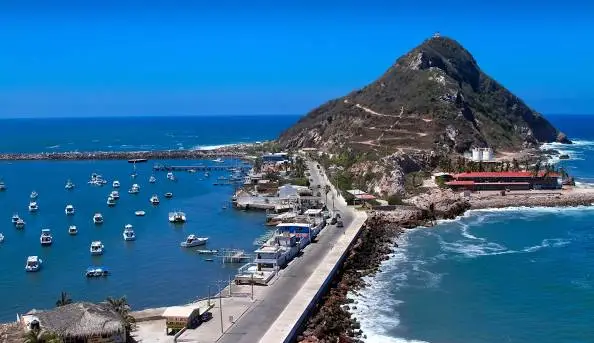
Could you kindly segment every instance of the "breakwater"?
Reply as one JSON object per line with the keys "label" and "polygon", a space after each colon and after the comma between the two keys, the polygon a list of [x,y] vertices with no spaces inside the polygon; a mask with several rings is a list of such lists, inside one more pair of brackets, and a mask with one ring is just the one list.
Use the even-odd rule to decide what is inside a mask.
{"label": "breakwater", "polygon": [[64,160],[116,160],[153,159],[159,160],[172,159],[204,159],[227,158],[243,158],[246,156],[244,152],[228,150],[162,150],[160,151],[100,151],[78,152],[20,153],[0,153],[0,161],[51,160],[59,161]]}

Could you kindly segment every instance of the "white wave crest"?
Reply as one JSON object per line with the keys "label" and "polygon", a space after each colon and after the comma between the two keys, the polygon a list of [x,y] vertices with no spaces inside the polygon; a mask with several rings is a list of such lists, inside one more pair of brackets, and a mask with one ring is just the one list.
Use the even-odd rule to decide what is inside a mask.
{"label": "white wave crest", "polygon": [[191,150],[214,150],[222,148],[229,147],[236,145],[238,145],[234,143],[228,143],[230,144],[211,145],[198,145],[191,148]]}

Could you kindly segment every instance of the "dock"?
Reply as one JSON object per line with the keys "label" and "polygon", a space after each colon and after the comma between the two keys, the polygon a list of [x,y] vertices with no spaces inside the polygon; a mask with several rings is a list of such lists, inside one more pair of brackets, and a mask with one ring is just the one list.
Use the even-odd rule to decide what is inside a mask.
{"label": "dock", "polygon": [[0,160],[9,161],[34,160],[50,160],[55,161],[66,160],[125,160],[141,162],[151,159],[206,159],[229,158],[241,159],[246,158],[245,153],[232,151],[202,150],[181,150],[141,151],[95,151],[81,152],[77,151],[67,152],[18,153],[0,153]]}
{"label": "dock", "polygon": [[153,171],[168,171],[166,172],[175,171],[189,171],[191,170],[203,172],[208,171],[230,171],[239,169],[247,171],[252,167],[247,165],[236,166],[228,165],[229,166],[221,165],[199,165],[177,166],[169,165],[155,164],[153,167]]}

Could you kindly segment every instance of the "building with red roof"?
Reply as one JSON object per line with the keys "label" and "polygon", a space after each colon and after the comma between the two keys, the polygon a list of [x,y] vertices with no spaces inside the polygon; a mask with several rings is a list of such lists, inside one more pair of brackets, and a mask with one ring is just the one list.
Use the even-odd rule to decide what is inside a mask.
{"label": "building with red roof", "polygon": [[473,191],[488,190],[518,190],[541,189],[560,189],[562,185],[561,175],[558,173],[541,171],[537,174],[526,171],[511,171],[507,172],[471,172],[461,173],[453,175],[453,180],[445,183],[446,185],[455,190],[469,190]]}

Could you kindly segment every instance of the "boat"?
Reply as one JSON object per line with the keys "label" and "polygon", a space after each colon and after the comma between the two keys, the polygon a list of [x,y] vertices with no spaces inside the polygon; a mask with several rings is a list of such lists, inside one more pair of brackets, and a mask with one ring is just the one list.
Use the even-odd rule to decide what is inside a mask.
{"label": "boat", "polygon": [[93,217],[93,220],[94,224],[102,224],[104,222],[103,217],[101,213],[95,213]]}
{"label": "boat", "polygon": [[120,186],[120,182],[118,180],[114,180],[112,183],[112,187],[115,188],[119,188]]}
{"label": "boat", "polygon": [[149,201],[150,201],[152,205],[157,205],[161,202],[160,201],[157,195],[155,194],[153,195],[152,195]]}
{"label": "boat", "polygon": [[76,226],[75,225],[71,225],[70,227],[69,225],[68,231],[69,235],[77,235],[78,231]]}
{"label": "boat", "polygon": [[135,240],[135,233],[131,224],[127,224],[126,226],[125,224],[125,228],[123,232],[123,237],[125,241],[131,241]]}
{"label": "boat", "polygon": [[69,204],[65,207],[65,214],[68,215],[73,215],[75,214],[75,210],[73,205]]}
{"label": "boat", "polygon": [[90,251],[91,255],[102,255],[104,250],[104,246],[101,241],[93,241],[90,246]]}
{"label": "boat", "polygon": [[218,158],[211,161],[218,163],[223,163],[224,161],[220,158]]}
{"label": "boat", "polygon": [[167,177],[168,180],[175,181],[176,179],[176,178],[173,173],[174,172],[168,172],[166,177]]}
{"label": "boat", "polygon": [[211,258],[207,258],[205,259],[204,260],[204,261],[211,262],[212,262],[215,260]]}
{"label": "boat", "polygon": [[145,215],[145,211],[139,210],[140,211],[135,211],[135,215],[138,216],[143,216]]}
{"label": "boat", "polygon": [[196,169],[192,168],[193,169],[189,169],[188,172],[189,173],[195,173],[198,171]]}
{"label": "boat", "polygon": [[156,179],[155,176],[151,175],[148,182],[151,183],[156,183]]}
{"label": "boat", "polygon": [[116,202],[115,197],[114,199],[111,195],[109,196],[108,197],[106,202],[109,207],[112,207],[116,205]]}
{"label": "boat", "polygon": [[174,195],[170,192],[168,192],[164,194],[164,197],[168,199],[172,198],[173,196]]}
{"label": "boat", "polygon": [[208,238],[204,237],[198,237],[193,234],[190,234],[186,239],[185,241],[180,243],[180,246],[185,248],[203,245],[207,243]]}
{"label": "boat", "polygon": [[133,184],[131,188],[128,191],[128,193],[133,194],[138,194],[140,190],[140,188],[138,184]]}
{"label": "boat", "polygon": [[70,190],[74,188],[75,186],[73,182],[69,179],[66,184],[65,187],[66,190]]}
{"label": "boat", "polygon": [[209,172],[205,172],[204,176],[207,177],[211,176],[210,175]]}
{"label": "boat", "polygon": [[0,234],[0,242],[1,244],[4,240],[4,236],[1,232]]}
{"label": "boat", "polygon": [[107,268],[103,267],[88,267],[85,273],[85,276],[89,278],[96,277],[104,277],[109,275],[109,271]]}
{"label": "boat", "polygon": [[169,215],[169,222],[174,223],[182,223],[186,222],[186,216],[184,212],[177,211],[175,212],[170,212]]}
{"label": "boat", "polygon": [[17,224],[16,223],[20,218],[21,217],[17,214],[19,213],[14,213],[11,220],[13,224]]}
{"label": "boat", "polygon": [[213,249],[197,249],[196,252],[200,254],[215,254],[219,252],[219,250]]}
{"label": "boat", "polygon": [[107,181],[103,179],[101,175],[95,173],[91,173],[91,178],[88,183],[93,185],[102,186],[107,183]]}
{"label": "boat", "polygon": [[120,197],[120,195],[118,191],[115,190],[111,192],[110,195],[110,196],[116,200],[118,200]]}
{"label": "boat", "polygon": [[39,270],[43,261],[37,256],[28,256],[25,267],[25,271],[30,272],[35,272]]}
{"label": "boat", "polygon": [[128,163],[141,163],[146,162],[149,160],[145,158],[138,158],[136,159],[130,159],[129,158]]}
{"label": "boat", "polygon": [[4,182],[5,181],[0,181],[0,191],[5,191],[7,188]]}
{"label": "boat", "polygon": [[38,207],[39,209],[37,202],[33,201],[31,201],[28,207],[29,208],[29,212],[34,212],[38,211]]}
{"label": "boat", "polygon": [[42,229],[41,231],[40,242],[42,246],[48,246],[52,244],[53,240],[53,238],[51,234],[51,230],[47,229]]}
{"label": "boat", "polygon": [[15,224],[15,227],[18,229],[24,229],[25,227],[25,222],[24,220],[19,218]]}
{"label": "boat", "polygon": [[37,199],[38,197],[38,193],[36,191],[32,191],[30,195],[30,199],[33,200]]}
{"label": "boat", "polygon": [[131,177],[134,178],[136,178],[137,174],[138,175],[136,167],[136,165],[134,162],[133,167],[133,172],[131,173]]}

